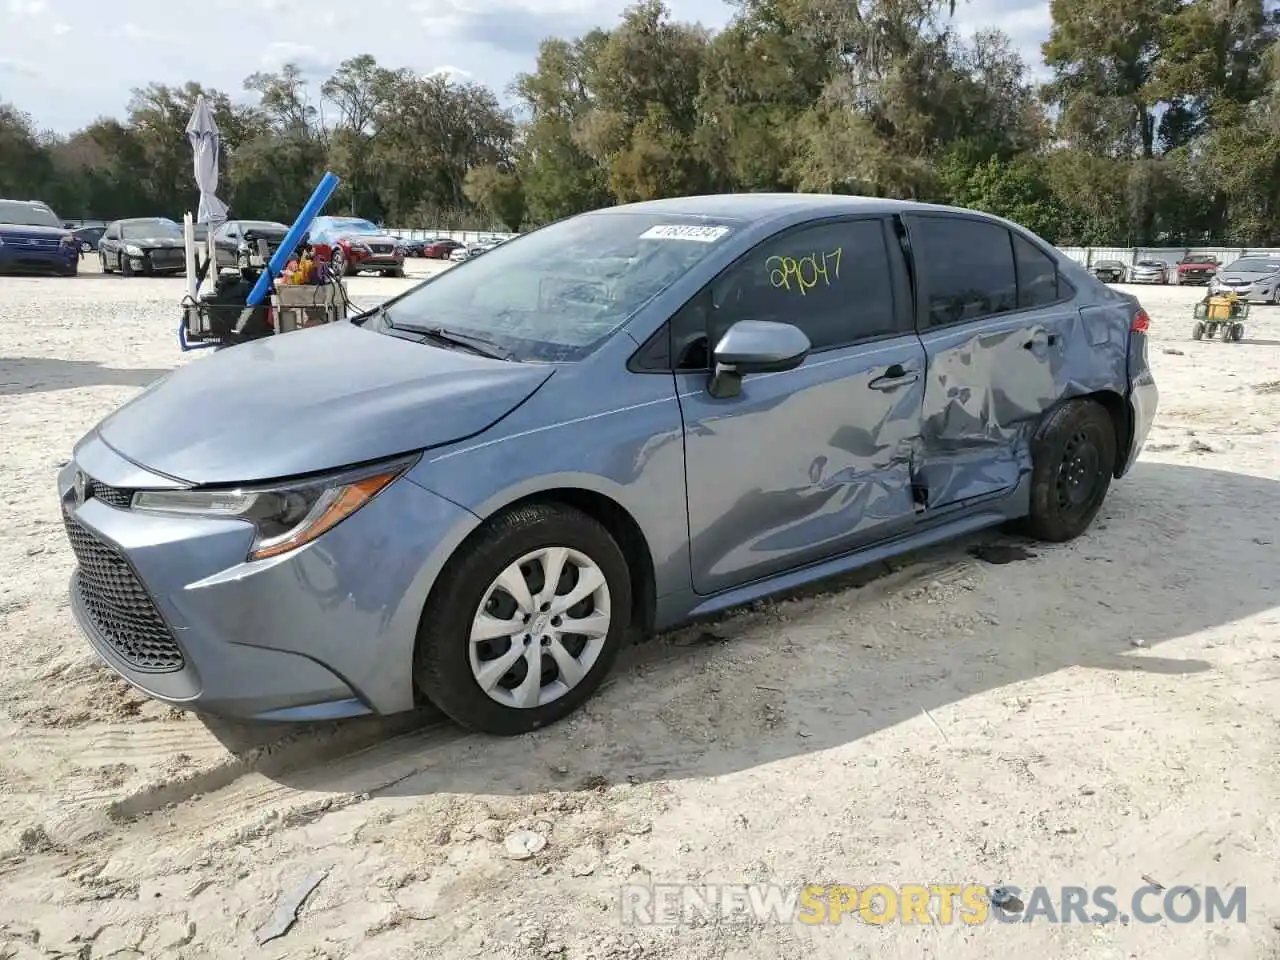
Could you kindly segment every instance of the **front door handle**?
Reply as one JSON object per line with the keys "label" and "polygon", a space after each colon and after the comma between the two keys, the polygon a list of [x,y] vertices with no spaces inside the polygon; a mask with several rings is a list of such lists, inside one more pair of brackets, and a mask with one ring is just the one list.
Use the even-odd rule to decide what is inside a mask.
{"label": "front door handle", "polygon": [[887,369],[883,375],[871,381],[868,385],[871,389],[879,391],[889,391],[905,385],[917,382],[920,378],[920,374],[915,371],[907,371],[901,364],[894,364]]}

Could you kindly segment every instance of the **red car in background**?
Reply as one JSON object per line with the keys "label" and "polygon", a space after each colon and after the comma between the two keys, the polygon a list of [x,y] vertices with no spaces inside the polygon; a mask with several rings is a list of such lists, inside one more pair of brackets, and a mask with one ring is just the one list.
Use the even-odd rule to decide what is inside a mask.
{"label": "red car in background", "polygon": [[404,277],[405,252],[401,240],[378,227],[370,221],[358,218],[321,216],[314,219],[309,235],[309,241],[319,260],[328,260],[339,276],[353,276],[361,272],[376,271],[387,277]]}
{"label": "red car in background", "polygon": [[426,243],[423,248],[423,256],[434,259],[448,259],[453,250],[463,246],[461,242],[448,238],[439,238]]}
{"label": "red car in background", "polygon": [[1174,283],[1179,285],[1208,284],[1215,276],[1221,265],[1214,256],[1205,254],[1192,254],[1184,257],[1177,263]]}

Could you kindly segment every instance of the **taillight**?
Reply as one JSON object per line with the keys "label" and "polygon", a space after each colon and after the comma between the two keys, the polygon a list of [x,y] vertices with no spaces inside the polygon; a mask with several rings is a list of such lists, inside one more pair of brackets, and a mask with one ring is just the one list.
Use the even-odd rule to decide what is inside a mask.
{"label": "taillight", "polygon": [[1150,320],[1149,316],[1144,309],[1139,308],[1132,321],[1130,330],[1133,332],[1146,334],[1149,330],[1150,324]]}

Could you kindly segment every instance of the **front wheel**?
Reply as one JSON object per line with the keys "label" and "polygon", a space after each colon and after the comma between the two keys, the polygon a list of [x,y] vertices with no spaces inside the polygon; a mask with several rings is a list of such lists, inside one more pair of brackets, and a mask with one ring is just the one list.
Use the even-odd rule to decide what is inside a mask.
{"label": "front wheel", "polygon": [[100,262],[101,272],[104,274],[109,274],[114,273],[114,269],[108,265],[108,261],[106,255],[100,252]]}
{"label": "front wheel", "polygon": [[1191,333],[1192,340],[1200,340],[1204,337],[1205,329],[1205,324],[1201,321],[1194,321]]}
{"label": "front wheel", "polygon": [[1117,445],[1115,429],[1108,411],[1094,401],[1079,399],[1067,402],[1050,413],[1033,442],[1033,467],[1031,480],[1030,509],[1025,526],[1033,537],[1049,542],[1065,542],[1076,538],[1089,527],[1104,501],[1116,465]]}
{"label": "front wheel", "polygon": [[392,278],[403,279],[405,276],[405,272],[403,268],[396,268],[394,269],[384,270],[381,275],[386,278]]}
{"label": "front wheel", "polygon": [[415,677],[420,691],[450,718],[474,731],[512,737],[546,726],[573,712],[595,692],[608,672],[630,628],[631,586],[627,560],[609,532],[597,521],[580,511],[552,503],[521,506],[490,521],[475,540],[447,565],[424,610],[417,639]]}

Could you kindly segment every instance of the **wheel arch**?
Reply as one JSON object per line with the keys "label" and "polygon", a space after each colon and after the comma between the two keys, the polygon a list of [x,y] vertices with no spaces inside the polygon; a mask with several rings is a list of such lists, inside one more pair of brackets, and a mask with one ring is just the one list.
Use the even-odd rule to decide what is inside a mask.
{"label": "wheel arch", "polygon": [[1046,410],[1040,420],[1039,433],[1055,411],[1066,404],[1078,401],[1091,401],[1096,403],[1106,411],[1112,423],[1115,433],[1117,454],[1113,474],[1114,478],[1120,478],[1127,471],[1134,430],[1133,413],[1126,398],[1117,391],[1109,389],[1104,389],[1087,393],[1070,396]]}
{"label": "wheel arch", "polygon": [[[482,519],[468,531],[451,551],[437,572],[418,613],[419,623],[433,600],[449,566],[462,557],[493,519],[519,507],[534,503],[553,503],[576,509],[601,523],[617,543],[627,561],[632,590],[632,626],[644,636],[652,632],[656,611],[656,577],[653,555],[648,539],[630,511],[606,492],[582,484],[564,483],[514,494],[489,503],[478,514]],[[414,645],[415,662],[417,643],[421,635],[420,629]]]}

